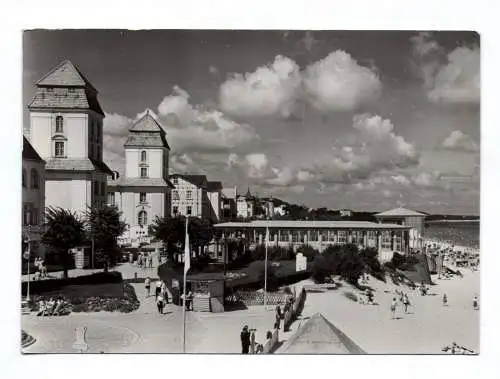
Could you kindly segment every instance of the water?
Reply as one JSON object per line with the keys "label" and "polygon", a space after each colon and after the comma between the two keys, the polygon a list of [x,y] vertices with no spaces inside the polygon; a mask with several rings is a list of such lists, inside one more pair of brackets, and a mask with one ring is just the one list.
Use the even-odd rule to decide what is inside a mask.
{"label": "water", "polygon": [[473,248],[479,248],[480,238],[480,223],[476,221],[468,221],[452,222],[446,221],[448,222],[429,222],[424,232],[424,237],[426,238],[435,239],[443,241],[450,241],[456,245],[460,245]]}

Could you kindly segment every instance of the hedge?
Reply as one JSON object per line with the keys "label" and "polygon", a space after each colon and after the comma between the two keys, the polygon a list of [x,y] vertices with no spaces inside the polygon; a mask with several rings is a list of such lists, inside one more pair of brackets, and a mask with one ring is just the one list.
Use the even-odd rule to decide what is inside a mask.
{"label": "hedge", "polygon": [[[102,272],[89,275],[65,279],[52,279],[32,281],[30,283],[30,294],[40,294],[59,290],[64,287],[71,285],[90,285],[95,284],[118,283],[122,283],[122,275],[118,272]],[[22,282],[21,292],[24,296],[27,292],[27,282]]]}

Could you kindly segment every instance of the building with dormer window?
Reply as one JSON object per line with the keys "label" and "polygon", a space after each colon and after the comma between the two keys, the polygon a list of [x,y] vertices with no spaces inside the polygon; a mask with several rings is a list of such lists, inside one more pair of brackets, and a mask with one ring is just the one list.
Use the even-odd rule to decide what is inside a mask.
{"label": "building with dormer window", "polygon": [[171,188],[173,187],[168,178],[170,148],[167,142],[165,131],[153,113],[148,109],[145,114],[136,121],[129,130],[129,135],[124,145],[125,149],[125,175],[121,177],[114,176],[113,180],[108,180],[108,204],[117,207],[122,213],[125,222],[129,228],[119,241],[123,244],[137,246],[143,243],[150,243],[150,237],[148,233],[148,226],[152,224],[156,217],[163,218],[170,214],[171,204]]}
{"label": "building with dormer window", "polygon": [[45,206],[61,207],[81,214],[91,207],[105,207],[107,192],[106,186],[107,176],[112,172],[102,160],[103,146],[103,125],[104,113],[97,99],[98,92],[79,70],[67,59],[51,70],[37,82],[35,95],[28,107],[30,124],[25,133],[32,146],[45,162]]}

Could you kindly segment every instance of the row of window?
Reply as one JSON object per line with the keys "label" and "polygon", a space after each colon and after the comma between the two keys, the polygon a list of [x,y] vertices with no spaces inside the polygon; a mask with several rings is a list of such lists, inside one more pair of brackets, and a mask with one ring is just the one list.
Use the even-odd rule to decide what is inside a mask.
{"label": "row of window", "polygon": [[[179,214],[179,208],[177,206],[173,206],[172,211],[173,215],[176,216]],[[192,216],[192,206],[187,206],[186,209],[186,215]]]}
{"label": "row of window", "polygon": [[[39,189],[40,181],[39,175],[37,170],[33,167],[30,172],[30,180],[31,188],[34,189]],[[22,169],[22,187],[27,189],[28,185],[27,177],[27,173],[26,169]]]}
{"label": "row of window", "polygon": [[[172,199],[175,200],[180,200],[180,196],[178,191],[177,190],[173,190],[172,193]],[[190,190],[188,191],[186,191],[186,199],[192,200],[192,191]]]}
{"label": "row of window", "polygon": [[[319,242],[320,235],[323,242],[330,242],[342,244],[348,243],[349,237],[348,231],[338,230],[325,231],[313,230],[306,231],[302,230],[281,230],[278,232],[270,229],[269,236],[270,241],[276,241],[279,234],[279,242],[288,242],[290,239],[294,243]],[[365,245],[365,232],[359,231],[351,231],[351,243],[361,245]],[[381,237],[381,244],[383,249],[392,249],[392,235],[390,231],[383,231]],[[368,241],[376,241],[377,236],[377,232],[373,231],[367,231],[366,236]],[[252,232],[250,232],[250,242],[258,243],[258,234],[254,236]],[[401,237],[396,234],[395,242],[397,246],[401,247]]]}
{"label": "row of window", "polygon": [[[115,193],[113,192],[109,192],[108,195],[108,203],[109,205],[114,206],[115,204]],[[147,203],[147,193],[143,192],[142,191],[139,195],[139,199],[140,203]]]}

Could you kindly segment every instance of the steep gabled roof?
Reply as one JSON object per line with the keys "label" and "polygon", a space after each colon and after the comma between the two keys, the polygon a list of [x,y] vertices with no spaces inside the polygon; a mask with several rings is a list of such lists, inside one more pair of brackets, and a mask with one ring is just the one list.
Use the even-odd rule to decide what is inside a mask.
{"label": "steep gabled roof", "polygon": [[91,89],[96,92],[97,91],[92,85],[78,69],[70,60],[65,60],[51,70],[39,80],[36,84],[37,86],[56,87],[87,87]]}
{"label": "steep gabled roof", "polygon": [[97,92],[95,88],[74,64],[68,59],[60,63],[41,78],[36,84],[37,86],[44,87],[88,87]]}
{"label": "steep gabled roof", "polygon": [[183,179],[200,188],[206,188],[207,184],[207,180],[206,175],[197,175],[177,174],[174,174],[170,175],[170,178],[178,177]]}
{"label": "steep gabled roof", "polygon": [[425,217],[425,214],[420,213],[415,211],[404,208],[397,208],[376,214],[375,217],[399,217],[416,216]]}
{"label": "steep gabled roof", "polygon": [[277,352],[279,354],[366,354],[359,346],[340,330],[331,323],[320,313],[316,313],[304,324],[298,330]]}
{"label": "steep gabled roof", "polygon": [[166,134],[162,126],[151,111],[147,109],[145,114],[137,120],[134,123],[129,130],[129,135],[124,145],[126,147],[163,147],[170,148],[166,139]]}
{"label": "steep gabled roof", "polygon": [[36,151],[27,139],[27,138],[23,136],[23,142],[22,159],[35,160],[33,161],[45,162]]}
{"label": "steep gabled roof", "polygon": [[152,113],[148,108],[145,114],[136,121],[134,123],[129,130],[132,132],[146,132],[161,133],[165,133],[163,128],[155,117],[153,117]]}
{"label": "steep gabled roof", "polygon": [[207,191],[212,192],[221,191],[223,187],[222,188],[222,183],[219,181],[208,181],[207,184]]}

